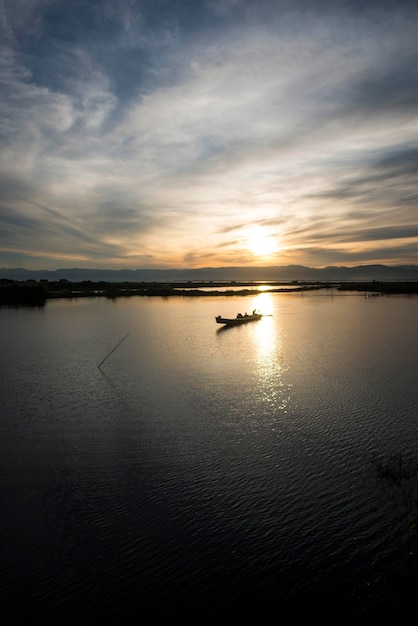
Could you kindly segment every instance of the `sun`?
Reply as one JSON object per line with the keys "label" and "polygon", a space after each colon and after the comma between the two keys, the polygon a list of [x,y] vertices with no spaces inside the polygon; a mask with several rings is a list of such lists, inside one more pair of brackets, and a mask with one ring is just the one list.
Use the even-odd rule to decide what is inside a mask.
{"label": "sun", "polygon": [[256,256],[260,257],[273,255],[278,249],[277,242],[273,235],[258,227],[252,229],[249,233],[246,245],[248,249]]}

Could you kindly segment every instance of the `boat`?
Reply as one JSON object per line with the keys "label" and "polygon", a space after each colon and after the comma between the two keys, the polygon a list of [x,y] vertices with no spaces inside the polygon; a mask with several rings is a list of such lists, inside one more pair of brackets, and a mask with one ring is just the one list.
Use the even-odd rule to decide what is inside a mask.
{"label": "boat", "polygon": [[225,318],[220,315],[216,316],[215,320],[218,324],[222,324],[228,326],[232,326],[244,324],[250,322],[259,320],[262,318],[262,314],[258,313],[254,310],[252,314],[246,314],[248,313],[243,314],[239,313],[235,318]]}

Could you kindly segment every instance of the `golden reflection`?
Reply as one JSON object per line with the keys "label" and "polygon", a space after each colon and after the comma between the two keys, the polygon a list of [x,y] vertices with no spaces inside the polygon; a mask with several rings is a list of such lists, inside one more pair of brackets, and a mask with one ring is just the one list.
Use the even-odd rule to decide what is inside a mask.
{"label": "golden reflection", "polygon": [[254,302],[257,309],[265,316],[254,325],[255,359],[255,365],[259,379],[258,392],[258,400],[268,409],[271,418],[280,413],[286,413],[290,397],[290,386],[286,379],[286,369],[283,347],[283,339],[280,329],[280,320],[277,312],[273,313],[274,308],[272,295],[268,293],[263,293],[256,297]]}
{"label": "golden reflection", "polygon": [[273,286],[269,284],[262,284],[264,285],[258,284],[257,286],[257,290],[261,292],[268,291],[269,291],[274,288],[273,287]]}
{"label": "golden reflection", "polygon": [[254,330],[256,349],[256,357],[258,366],[267,367],[273,363],[269,359],[277,357],[279,338],[277,334],[277,329],[273,317],[263,317],[260,323],[256,323]]}
{"label": "golden reflection", "polygon": [[272,315],[274,308],[272,295],[269,293],[261,293],[255,297],[251,302],[254,302],[254,306],[258,311],[264,315]]}

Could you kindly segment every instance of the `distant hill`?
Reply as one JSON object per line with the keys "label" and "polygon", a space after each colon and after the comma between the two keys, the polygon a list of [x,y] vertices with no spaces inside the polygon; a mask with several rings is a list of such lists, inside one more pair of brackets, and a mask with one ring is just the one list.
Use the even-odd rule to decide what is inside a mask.
{"label": "distant hill", "polygon": [[64,279],[73,282],[89,281],[120,282],[162,282],[166,283],[188,281],[339,281],[368,281],[372,280],[391,281],[418,281],[418,265],[400,265],[396,266],[376,265],[363,265],[351,267],[331,266],[323,268],[313,268],[296,265],[283,266],[249,267],[231,267],[184,269],[145,269],[123,270],[77,268],[69,269],[45,270],[29,270],[21,268],[0,268],[0,279],[9,279],[18,281],[31,280],[43,280],[56,281]]}

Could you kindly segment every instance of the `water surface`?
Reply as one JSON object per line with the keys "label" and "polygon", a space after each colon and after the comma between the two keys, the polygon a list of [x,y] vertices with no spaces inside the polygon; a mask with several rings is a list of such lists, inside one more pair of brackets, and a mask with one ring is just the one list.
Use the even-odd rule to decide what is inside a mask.
{"label": "water surface", "polygon": [[[416,500],[407,483],[401,488],[384,484],[376,466],[397,456],[409,468],[415,463],[418,434],[417,345],[418,299],[399,297],[366,298],[359,295],[266,294],[243,297],[89,299],[53,301],[41,308],[0,309],[2,513],[2,612],[10,624],[40,620],[45,624],[67,619],[72,622],[162,623],[177,618],[202,622],[227,617],[255,616],[274,619],[286,616],[328,618],[391,615],[414,619],[415,559],[413,555]],[[224,330],[215,324],[215,315],[231,316],[257,308],[272,315],[258,322]],[[98,365],[128,332],[128,336],[98,369]]]}

